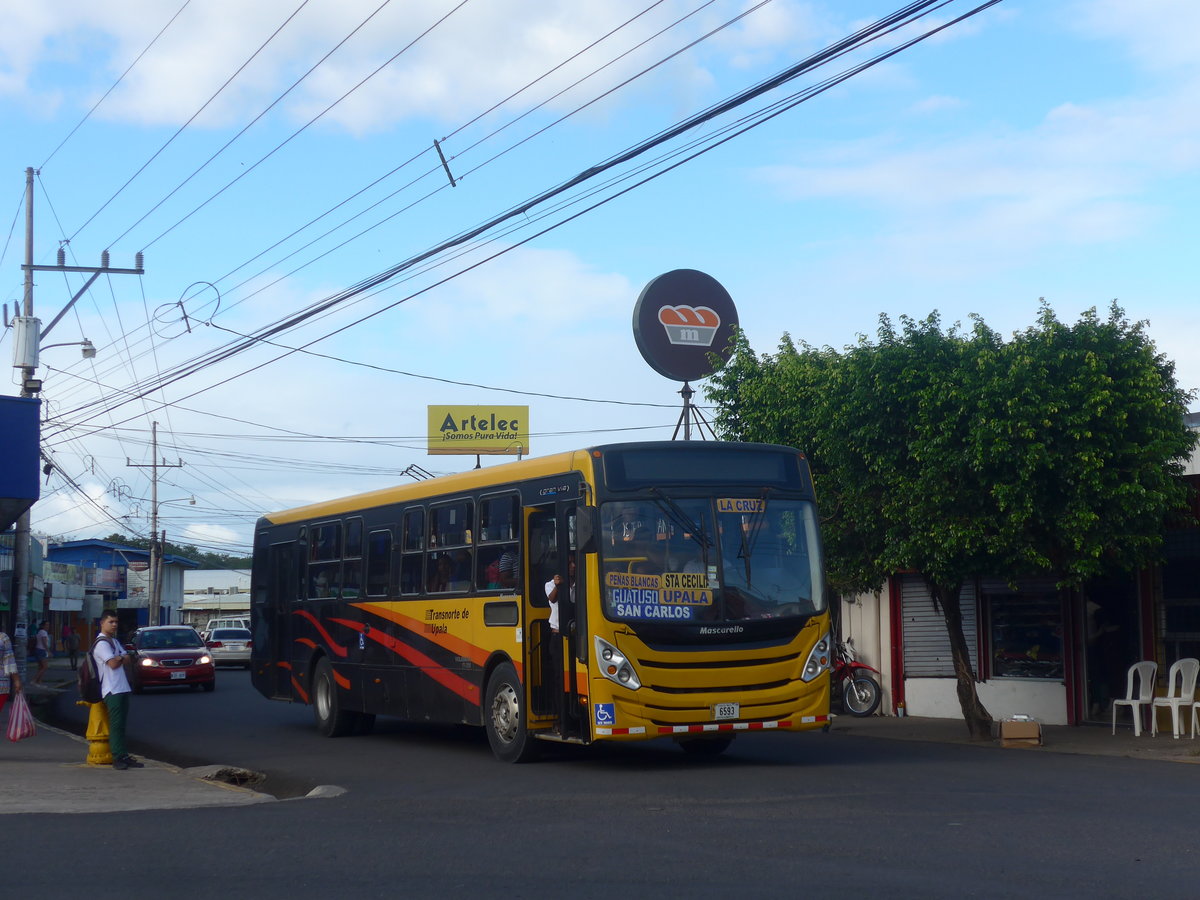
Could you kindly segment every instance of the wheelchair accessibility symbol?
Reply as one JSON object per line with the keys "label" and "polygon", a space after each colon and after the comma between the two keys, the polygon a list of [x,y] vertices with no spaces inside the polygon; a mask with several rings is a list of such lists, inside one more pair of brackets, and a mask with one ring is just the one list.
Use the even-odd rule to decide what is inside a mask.
{"label": "wheelchair accessibility symbol", "polygon": [[595,725],[600,726],[610,726],[614,724],[615,720],[615,705],[611,703],[598,703],[594,705],[595,715]]}

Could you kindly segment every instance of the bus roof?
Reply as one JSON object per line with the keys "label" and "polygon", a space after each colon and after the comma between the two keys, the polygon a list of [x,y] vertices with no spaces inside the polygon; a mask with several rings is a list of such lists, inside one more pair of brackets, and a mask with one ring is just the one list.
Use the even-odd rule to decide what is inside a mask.
{"label": "bus roof", "polygon": [[[593,455],[633,448],[656,448],[682,450],[690,444],[676,441],[658,441],[602,445],[546,456],[510,462],[407,484],[391,486],[373,491],[329,500],[263,515],[262,521],[269,524],[281,524],[338,515],[352,511],[425,498],[432,494],[452,494],[505,483],[551,476],[571,471],[590,473]],[[729,442],[690,442],[693,447],[717,444],[749,450],[772,450],[799,453],[796,449],[777,445]]]}
{"label": "bus roof", "polygon": [[[568,452],[505,463],[483,469],[474,469],[407,484],[394,485],[374,491],[319,502],[266,514],[262,518],[275,525],[337,515],[352,510],[363,509],[411,500],[419,500],[433,493],[446,494],[472,490],[490,485],[567,472],[587,464],[588,450],[573,450]],[[578,463],[576,457],[584,457]]]}

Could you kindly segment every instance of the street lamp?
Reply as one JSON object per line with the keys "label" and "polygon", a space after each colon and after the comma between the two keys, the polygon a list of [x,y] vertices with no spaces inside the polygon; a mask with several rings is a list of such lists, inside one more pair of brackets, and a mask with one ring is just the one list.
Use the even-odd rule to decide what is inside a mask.
{"label": "street lamp", "polygon": [[[32,378],[33,372],[39,365],[41,350],[67,346],[80,346],[83,359],[93,359],[97,354],[97,350],[90,340],[85,338],[81,341],[57,343],[48,345],[41,345],[40,341],[44,333],[41,329],[40,319],[30,316],[15,316],[12,320],[14,332],[13,367],[26,370],[26,381],[38,381]],[[34,394],[41,386],[39,382],[36,389],[31,390]]]}

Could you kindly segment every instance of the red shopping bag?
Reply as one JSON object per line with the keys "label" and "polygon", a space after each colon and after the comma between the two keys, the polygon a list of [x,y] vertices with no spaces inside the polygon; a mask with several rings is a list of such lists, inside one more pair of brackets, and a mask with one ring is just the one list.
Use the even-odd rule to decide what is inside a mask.
{"label": "red shopping bag", "polygon": [[36,726],[27,701],[23,693],[17,692],[12,696],[9,711],[7,734],[9,740],[15,742],[36,735]]}

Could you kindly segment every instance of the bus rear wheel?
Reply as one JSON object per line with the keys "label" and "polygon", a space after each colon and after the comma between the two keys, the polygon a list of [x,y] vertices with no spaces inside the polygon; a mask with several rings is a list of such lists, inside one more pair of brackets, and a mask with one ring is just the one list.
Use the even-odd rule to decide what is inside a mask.
{"label": "bus rear wheel", "polygon": [[358,729],[360,714],[341,708],[331,665],[327,658],[321,658],[315,668],[312,686],[312,694],[315,724],[319,732],[326,737],[338,737],[353,733]]}
{"label": "bus rear wheel", "polygon": [[516,763],[529,761],[536,756],[536,746],[526,727],[522,696],[522,686],[512,665],[504,662],[494,670],[488,681],[483,712],[484,723],[490,746],[495,756],[501,761]]}

